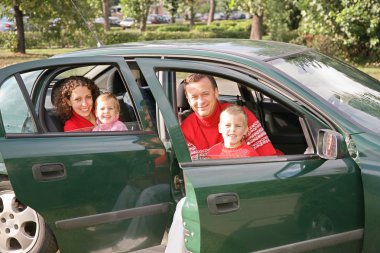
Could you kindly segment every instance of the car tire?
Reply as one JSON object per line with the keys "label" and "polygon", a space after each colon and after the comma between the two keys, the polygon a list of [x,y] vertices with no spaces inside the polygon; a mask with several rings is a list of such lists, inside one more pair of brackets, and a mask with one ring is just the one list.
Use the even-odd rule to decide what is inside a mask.
{"label": "car tire", "polygon": [[22,204],[17,199],[9,181],[1,181],[0,184],[0,252],[6,252],[10,253],[14,252],[35,253],[57,253],[58,247],[54,235],[41,216],[31,208]]}

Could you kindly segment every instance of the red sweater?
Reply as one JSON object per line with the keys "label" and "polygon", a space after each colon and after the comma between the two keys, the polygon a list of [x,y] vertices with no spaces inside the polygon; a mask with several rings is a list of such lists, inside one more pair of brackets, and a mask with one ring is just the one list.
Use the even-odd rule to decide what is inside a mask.
{"label": "red sweater", "polygon": [[[198,117],[194,112],[187,117],[182,123],[181,128],[186,139],[192,160],[203,159],[207,158],[208,150],[217,143],[223,142],[223,138],[218,129],[218,125],[221,111],[226,107],[230,105],[229,103],[224,103],[222,104],[218,103],[213,114],[208,117]],[[248,133],[244,140],[249,145],[254,148],[259,155],[262,156],[276,155],[276,152],[267,135],[260,123],[253,114],[253,113],[244,107],[244,111],[246,112],[248,119]]]}
{"label": "red sweater", "polygon": [[71,118],[66,121],[64,127],[64,132],[91,132],[94,127],[94,124],[77,114],[73,111],[72,114]]}
{"label": "red sweater", "polygon": [[208,152],[208,158],[211,159],[220,159],[237,158],[241,158],[259,156],[259,154],[250,146],[243,142],[241,145],[235,148],[225,148],[223,143],[219,143],[210,148]]}

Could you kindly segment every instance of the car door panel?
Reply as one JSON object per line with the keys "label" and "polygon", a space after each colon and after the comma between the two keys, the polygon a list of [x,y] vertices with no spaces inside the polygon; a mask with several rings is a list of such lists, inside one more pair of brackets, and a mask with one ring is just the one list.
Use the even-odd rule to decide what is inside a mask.
{"label": "car door panel", "polygon": [[[0,152],[17,197],[26,205],[30,206],[42,216],[53,231],[60,246],[60,252],[124,252],[160,244],[168,221],[171,198],[170,193],[170,178],[169,163],[166,151],[156,132],[145,130],[108,134],[104,133],[6,134],[0,140]],[[123,58],[117,57],[103,59],[91,58],[57,59],[39,62],[32,67],[59,67],[63,64],[96,64],[106,62],[118,66],[131,89],[137,93],[131,93],[138,106],[139,113],[146,110],[142,102],[142,97]],[[19,66],[12,71],[24,71]],[[25,64],[26,69],[30,70],[31,65]],[[147,124],[143,119],[142,124],[145,128]],[[11,70],[7,69],[7,73],[12,74]]]}
{"label": "car door panel", "polygon": [[[230,164],[222,165],[197,166],[183,167],[185,179],[194,188],[199,214],[199,222],[201,238],[200,252],[250,252],[284,246],[314,238],[349,232],[356,234],[358,229],[363,228],[360,192],[353,192],[352,189],[358,188],[361,183],[358,176],[358,170],[351,161],[324,161],[320,159],[288,162],[276,161],[261,163],[252,161],[234,165]],[[215,214],[211,212],[208,200],[210,195],[233,193],[239,197],[239,209],[232,212]],[[358,252],[362,240],[350,241],[347,236],[347,241],[337,248],[342,252]],[[184,221],[191,217],[186,217],[186,213],[191,212],[183,210]],[[315,225],[320,219],[322,224]],[[350,200],[346,201],[348,196]]]}
{"label": "car door panel", "polygon": [[[177,158],[183,171],[186,187],[186,201],[182,210],[184,222],[186,247],[192,252],[294,252],[312,252],[317,249],[323,252],[360,252],[363,234],[363,215],[362,211],[363,199],[360,172],[355,162],[350,157],[334,160],[323,160],[315,154],[304,155],[303,153],[294,155],[223,160],[188,161],[181,156]],[[154,72],[160,70],[192,72],[199,72],[231,78],[242,84],[247,83],[280,101],[287,101],[281,95],[240,72],[229,69],[193,62],[184,62],[172,60],[138,59],[137,61],[150,87],[157,89],[153,94],[156,100],[164,100],[165,95]],[[293,102],[294,109],[301,114],[309,113]],[[174,129],[178,131],[179,126],[170,125],[169,134]],[[182,148],[177,141],[173,143],[174,148]],[[316,121],[323,122],[311,115],[307,115]],[[164,104],[171,104],[167,100]]]}

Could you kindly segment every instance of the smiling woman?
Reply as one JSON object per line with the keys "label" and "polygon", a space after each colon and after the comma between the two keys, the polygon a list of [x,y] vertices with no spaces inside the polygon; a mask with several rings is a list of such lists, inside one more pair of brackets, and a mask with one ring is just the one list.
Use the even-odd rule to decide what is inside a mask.
{"label": "smiling woman", "polygon": [[56,90],[52,91],[53,104],[55,107],[58,115],[64,123],[64,132],[75,131],[92,131],[92,130],[96,123],[96,118],[94,114],[94,100],[101,94],[99,89],[92,80],[81,76],[73,76],[60,80],[59,84],[55,86]]}

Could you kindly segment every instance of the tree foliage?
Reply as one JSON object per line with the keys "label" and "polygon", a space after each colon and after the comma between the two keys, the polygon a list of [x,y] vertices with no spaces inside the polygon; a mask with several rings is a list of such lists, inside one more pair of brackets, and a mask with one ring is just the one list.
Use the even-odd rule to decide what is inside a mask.
{"label": "tree foliage", "polygon": [[[289,1],[287,0],[280,1],[274,0],[241,0],[236,2],[237,6],[242,10],[249,13],[252,17],[251,39],[262,39],[262,35],[264,34],[264,23],[267,24],[268,31],[275,35],[279,31],[288,31],[287,25],[289,18],[289,6]],[[268,20],[264,22],[264,16]]]}
{"label": "tree foliage", "polygon": [[175,23],[176,17],[177,13],[178,15],[178,11],[179,5],[181,0],[165,0],[164,2],[164,6],[168,11],[171,17],[171,23]]}
{"label": "tree foliage", "polygon": [[140,25],[140,31],[145,31],[146,29],[146,25],[147,19],[151,5],[153,4],[153,0],[120,0],[120,5],[122,9],[122,11],[125,16],[130,17],[136,20]]}
{"label": "tree foliage", "polygon": [[327,36],[347,47],[346,53],[352,54],[360,54],[368,55],[370,51],[375,49],[379,50],[380,46],[380,2],[377,0],[333,0],[322,0],[318,1],[312,0],[294,0],[294,2],[301,11],[302,15],[301,29],[300,30],[302,34],[307,35]]}

